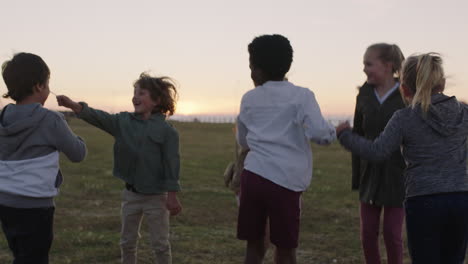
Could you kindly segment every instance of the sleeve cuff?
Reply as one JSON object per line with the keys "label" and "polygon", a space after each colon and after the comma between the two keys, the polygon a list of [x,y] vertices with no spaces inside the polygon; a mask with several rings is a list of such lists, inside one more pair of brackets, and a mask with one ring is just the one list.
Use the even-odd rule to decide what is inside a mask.
{"label": "sleeve cuff", "polygon": [[81,117],[87,113],[84,112],[87,112],[89,108],[87,103],[85,102],[78,102],[82,107],[82,109],[80,113],[79,113],[75,115],[79,118],[83,118]]}
{"label": "sleeve cuff", "polygon": [[352,133],[352,132],[351,128],[345,128],[347,129],[343,129],[341,132],[336,135],[339,140],[341,139],[342,135],[344,135],[348,133]]}

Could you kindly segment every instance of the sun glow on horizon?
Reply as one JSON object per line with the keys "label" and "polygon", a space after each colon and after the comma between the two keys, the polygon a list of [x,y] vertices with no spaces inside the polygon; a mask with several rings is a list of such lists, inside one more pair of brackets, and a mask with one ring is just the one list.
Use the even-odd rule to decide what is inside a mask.
{"label": "sun glow on horizon", "polygon": [[182,115],[188,115],[199,114],[201,111],[200,105],[198,103],[189,101],[179,101],[177,104],[176,109],[176,113]]}

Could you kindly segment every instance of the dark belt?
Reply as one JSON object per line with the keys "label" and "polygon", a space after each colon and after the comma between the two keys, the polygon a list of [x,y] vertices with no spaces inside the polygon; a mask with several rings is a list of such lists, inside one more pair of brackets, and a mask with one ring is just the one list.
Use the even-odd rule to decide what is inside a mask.
{"label": "dark belt", "polygon": [[138,192],[132,184],[126,183],[125,184],[125,188],[129,191],[136,193],[141,193],[139,192]]}

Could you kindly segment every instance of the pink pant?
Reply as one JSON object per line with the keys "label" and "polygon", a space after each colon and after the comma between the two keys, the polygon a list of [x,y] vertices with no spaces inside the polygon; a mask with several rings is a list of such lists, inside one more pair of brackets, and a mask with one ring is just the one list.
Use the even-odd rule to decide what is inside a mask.
{"label": "pink pant", "polygon": [[384,210],[383,229],[383,233],[387,254],[387,264],[403,264],[403,250],[402,229],[404,218],[404,209],[399,207],[384,207],[367,204],[361,202],[360,208],[361,222],[361,240],[365,258],[367,264],[381,264],[380,260],[379,241],[378,237],[379,233],[380,218],[382,207]]}

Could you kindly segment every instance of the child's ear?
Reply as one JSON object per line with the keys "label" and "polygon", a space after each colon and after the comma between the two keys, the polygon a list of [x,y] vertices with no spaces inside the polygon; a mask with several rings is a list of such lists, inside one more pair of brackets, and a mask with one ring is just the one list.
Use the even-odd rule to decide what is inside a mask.
{"label": "child's ear", "polygon": [[156,111],[159,108],[161,101],[160,97],[158,97],[155,101],[153,98],[152,103],[152,112],[153,114],[155,110]]}
{"label": "child's ear", "polygon": [[400,84],[400,93],[403,100],[406,105],[407,105],[411,104],[412,100],[412,99],[414,95],[410,89],[405,85],[404,84]]}
{"label": "child's ear", "polygon": [[384,64],[386,68],[388,71],[393,73],[393,68],[394,70],[393,63],[391,62],[384,62]]}
{"label": "child's ear", "polygon": [[265,80],[263,70],[262,70],[259,68],[255,67],[251,67],[251,78],[253,81],[255,86],[257,86],[261,85],[267,81]]}
{"label": "child's ear", "polygon": [[412,92],[406,85],[402,84],[400,86],[400,90],[403,96],[407,98],[411,98],[415,95]]}
{"label": "child's ear", "polygon": [[44,85],[39,84],[35,84],[33,87],[33,92],[40,92],[44,89]]}
{"label": "child's ear", "polygon": [[161,97],[159,97],[154,101],[155,105],[156,106],[157,106],[161,104]]}
{"label": "child's ear", "polygon": [[441,88],[440,92],[444,92],[445,89],[446,79],[444,78],[441,83]]}

